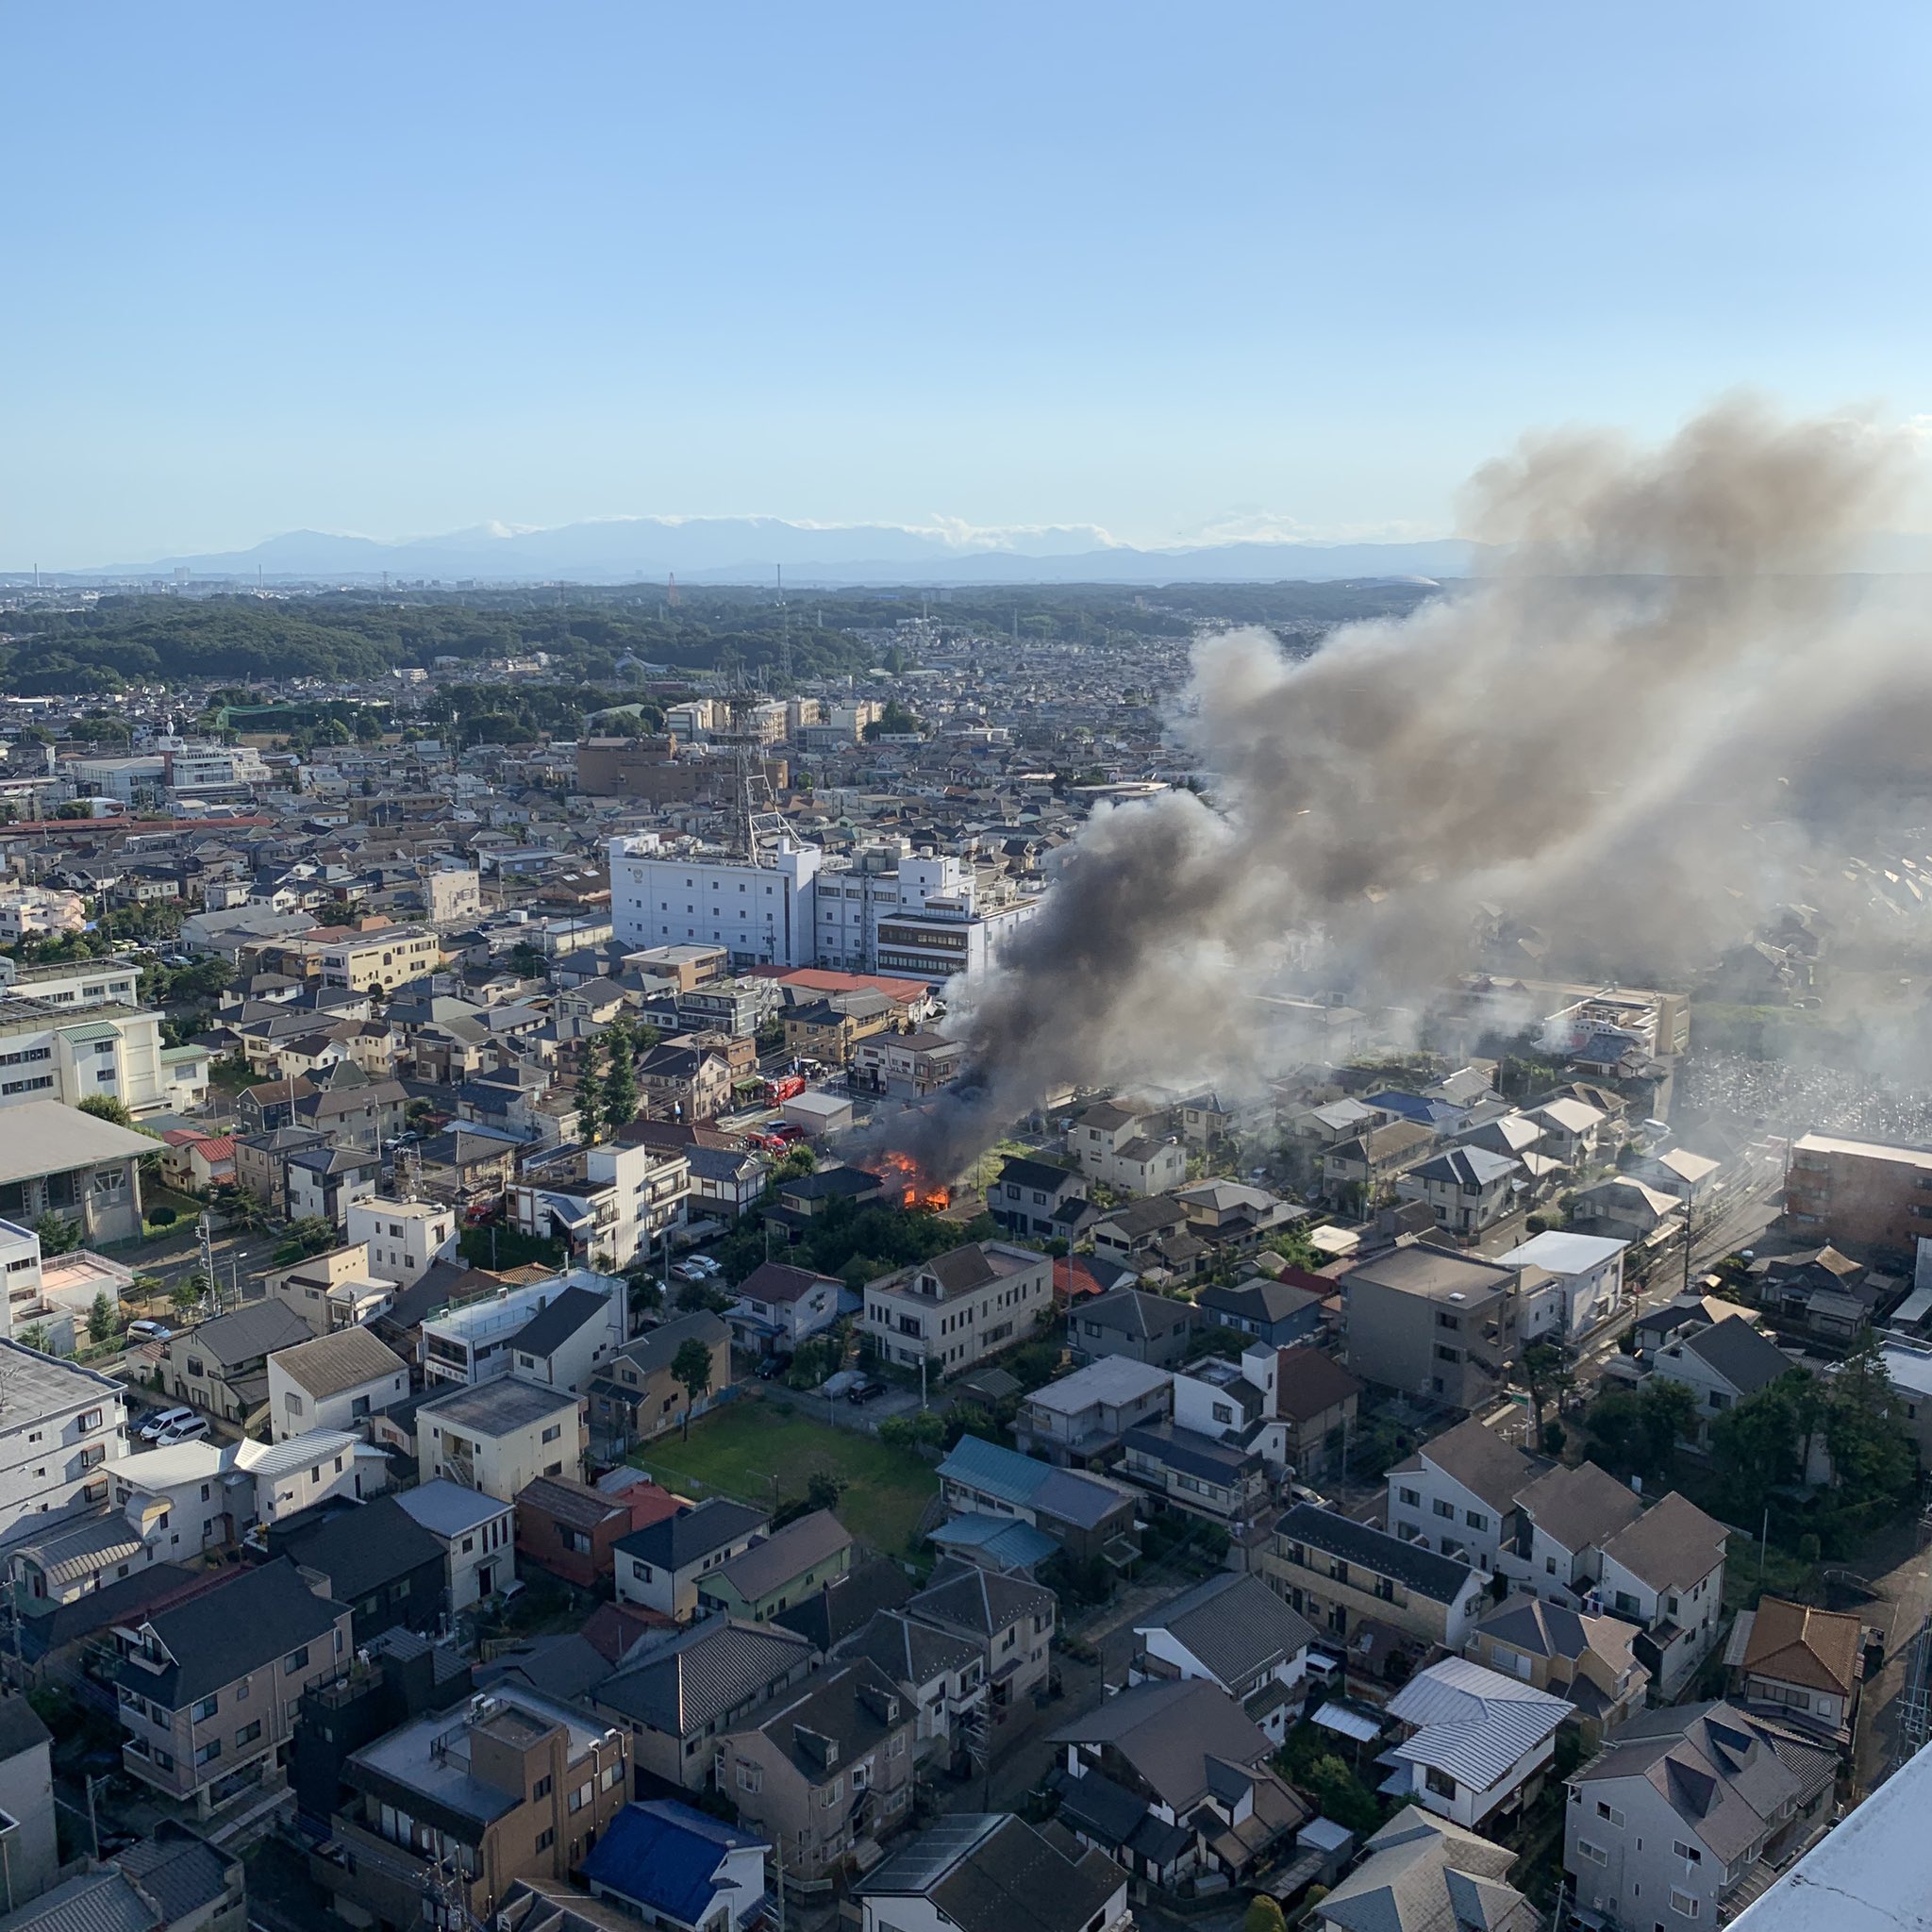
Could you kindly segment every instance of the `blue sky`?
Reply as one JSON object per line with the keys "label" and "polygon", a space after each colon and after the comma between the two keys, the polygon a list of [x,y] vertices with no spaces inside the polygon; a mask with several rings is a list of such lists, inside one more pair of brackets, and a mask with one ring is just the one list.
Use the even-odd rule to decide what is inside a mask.
{"label": "blue sky", "polygon": [[1932,13],[1905,6],[1236,5],[653,6],[565,1],[150,7],[127,4],[0,11],[0,178],[11,184],[8,291],[0,308],[0,565],[71,567],[242,544],[298,525],[396,536],[624,513],[765,513],[826,521],[1090,522],[1141,542],[1239,527],[1359,534],[1448,528],[1459,480],[1526,426],[1595,420],[1651,434],[1740,383],[1803,408],[1868,403],[1890,417],[1932,413],[1924,91]]}

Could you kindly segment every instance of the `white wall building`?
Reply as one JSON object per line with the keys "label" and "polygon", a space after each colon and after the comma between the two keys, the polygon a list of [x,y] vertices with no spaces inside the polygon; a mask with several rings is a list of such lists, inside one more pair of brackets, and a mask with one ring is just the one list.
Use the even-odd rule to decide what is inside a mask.
{"label": "white wall building", "polygon": [[1568,1341],[1588,1333],[1616,1313],[1622,1303],[1625,1241],[1553,1229],[1541,1233],[1498,1257],[1500,1264],[1523,1268],[1523,1339]]}
{"label": "white wall building", "polygon": [[399,1493],[396,1501],[408,1515],[439,1541],[444,1550],[450,1612],[458,1613],[500,1590],[514,1577],[514,1510],[512,1505],[441,1477]]}
{"label": "white wall building", "polygon": [[94,1003],[83,1011],[69,1010],[17,992],[0,994],[0,1108],[31,1099],[57,1100],[73,1107],[94,1095],[119,1100],[134,1113],[191,1108],[206,1096],[208,1054],[164,1052],[158,1013],[116,1003]]}
{"label": "white wall building", "polygon": [[8,1340],[0,1341],[0,1547],[52,1527],[51,1520],[76,1514],[108,1499],[109,1468],[128,1456],[125,1388],[120,1382],[76,1364],[43,1356]]}
{"label": "white wall building", "polygon": [[724,946],[734,968],[756,963],[808,967],[816,963],[816,891],[823,855],[818,846],[795,843],[785,834],[760,854],[761,863],[713,854],[666,854],[654,834],[613,839],[609,848],[612,924],[616,939],[635,947],[693,943]]}
{"label": "white wall building", "polygon": [[[420,1358],[426,1383],[474,1387],[518,1372],[517,1347],[539,1317],[555,1305],[591,1295],[606,1306],[606,1318],[584,1325],[556,1345],[559,1367],[528,1374],[524,1379],[575,1390],[581,1371],[623,1338],[616,1332],[625,1316],[625,1284],[621,1278],[573,1269],[542,1282],[499,1289],[494,1295],[468,1302],[424,1320],[421,1325]],[[552,1355],[551,1338],[545,1337],[544,1356]]]}
{"label": "white wall building", "polygon": [[0,890],[0,942],[11,943],[28,936],[79,932],[85,924],[85,905],[79,894],[27,886],[17,886]]}
{"label": "white wall building", "polygon": [[441,1477],[508,1503],[538,1475],[581,1475],[585,1433],[576,1398],[570,1393],[539,1388],[513,1378],[498,1378],[479,1388],[458,1387],[422,1405],[417,1413],[417,1452],[421,1478],[425,1484]]}
{"label": "white wall building", "polygon": [[370,1275],[406,1287],[417,1282],[437,1260],[448,1258],[456,1253],[458,1239],[456,1213],[451,1208],[423,1202],[400,1202],[378,1196],[348,1205],[344,1238],[347,1244],[366,1243]]}
{"label": "white wall building", "polygon": [[279,1441],[319,1431],[358,1431],[369,1416],[404,1400],[409,1392],[408,1364],[366,1329],[356,1325],[275,1353],[266,1358],[273,1439]]}

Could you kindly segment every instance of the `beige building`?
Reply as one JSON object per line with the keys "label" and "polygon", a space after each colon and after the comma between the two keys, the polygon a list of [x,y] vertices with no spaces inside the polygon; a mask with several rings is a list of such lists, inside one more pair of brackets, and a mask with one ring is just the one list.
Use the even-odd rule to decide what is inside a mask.
{"label": "beige building", "polygon": [[1396,1247],[1354,1267],[1340,1278],[1343,1310],[1344,1358],[1350,1370],[1369,1383],[1420,1396],[1451,1408],[1471,1411],[1500,1396],[1519,1347],[1518,1270],[1418,1242]]}
{"label": "beige building", "polygon": [[532,1480],[544,1475],[580,1476],[586,1443],[576,1397],[510,1377],[499,1377],[475,1387],[461,1387],[423,1405],[417,1412],[417,1457],[423,1483],[444,1477],[508,1504]]}
{"label": "beige building", "polygon": [[1275,1591],[1331,1641],[1345,1640],[1365,1621],[1391,1626],[1421,1641],[1460,1651],[1489,1598],[1485,1577],[1463,1561],[1441,1555],[1326,1508],[1299,1503],[1281,1517],[1274,1536],[1257,1552],[1258,1566]]}
{"label": "beige building", "polygon": [[270,1272],[263,1278],[268,1296],[296,1314],[317,1337],[366,1320],[369,1313],[393,1298],[396,1284],[370,1277],[368,1242],[360,1241]]}
{"label": "beige building", "polygon": [[942,1375],[958,1374],[978,1361],[1035,1338],[1039,1318],[1053,1313],[1052,1259],[1032,1250],[999,1241],[984,1241],[958,1247],[918,1266],[867,1285],[863,1329],[880,1358],[904,1366],[928,1365]]}
{"label": "beige building", "polygon": [[326,941],[304,942],[304,949],[314,961],[324,984],[363,991],[379,988],[385,991],[435,973],[442,963],[441,944],[434,932],[423,927],[384,925]]}
{"label": "beige building", "polygon": [[1463,1655],[1491,1670],[1568,1700],[1576,1708],[1575,1722],[1586,1742],[1593,1744],[1643,1707],[1651,1674],[1636,1657],[1633,1644],[1641,1633],[1636,1625],[1611,1616],[1588,1614],[1518,1591],[1486,1613],[1469,1637]]}
{"label": "beige building", "polygon": [[458,1236],[455,1208],[437,1203],[394,1200],[375,1196],[349,1204],[346,1212],[346,1241],[366,1246],[371,1275],[407,1287],[418,1281],[437,1260],[454,1256]]}

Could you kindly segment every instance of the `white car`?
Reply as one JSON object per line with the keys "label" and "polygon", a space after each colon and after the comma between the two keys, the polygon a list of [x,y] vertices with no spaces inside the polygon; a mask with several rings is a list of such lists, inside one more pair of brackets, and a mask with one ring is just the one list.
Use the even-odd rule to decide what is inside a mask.
{"label": "white car", "polygon": [[173,1424],[156,1438],[156,1446],[162,1448],[174,1446],[186,1441],[206,1438],[211,1434],[210,1424],[205,1417],[192,1415],[189,1419]]}
{"label": "white car", "polygon": [[186,1407],[177,1407],[150,1413],[142,1423],[137,1432],[139,1439],[147,1441],[155,1441],[169,1429],[195,1419],[194,1410]]}
{"label": "white car", "polygon": [[166,1341],[172,1339],[174,1331],[167,1323],[154,1318],[138,1318],[128,1324],[126,1334],[129,1341]]}

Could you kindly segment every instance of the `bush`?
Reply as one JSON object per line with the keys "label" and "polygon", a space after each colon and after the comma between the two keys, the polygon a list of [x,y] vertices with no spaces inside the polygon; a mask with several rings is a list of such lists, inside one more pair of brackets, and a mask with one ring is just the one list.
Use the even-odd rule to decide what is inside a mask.
{"label": "bush", "polygon": [[1542,1433],[1542,1447],[1545,1454],[1552,1457],[1560,1457],[1567,1441],[1567,1432],[1561,1423],[1553,1421],[1544,1426]]}
{"label": "bush", "polygon": [[151,1209],[147,1217],[150,1224],[157,1228],[171,1226],[178,1219],[177,1210],[171,1206],[161,1205]]}
{"label": "bush", "polygon": [[1251,1901],[1242,1923],[1242,1932],[1286,1932],[1286,1923],[1280,1907],[1274,1899],[1264,1894],[1257,1894]]}

